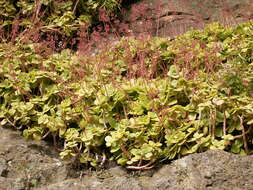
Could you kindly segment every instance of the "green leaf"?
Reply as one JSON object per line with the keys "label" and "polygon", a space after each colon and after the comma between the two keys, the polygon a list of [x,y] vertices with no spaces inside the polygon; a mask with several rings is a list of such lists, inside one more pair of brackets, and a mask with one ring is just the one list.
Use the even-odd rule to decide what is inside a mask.
{"label": "green leaf", "polygon": [[128,159],[123,157],[122,157],[118,159],[117,162],[117,163],[121,165],[125,165],[127,163]]}
{"label": "green leaf", "polygon": [[253,119],[252,119],[248,121],[247,124],[248,125],[249,125],[253,124]]}
{"label": "green leaf", "polygon": [[106,136],[105,138],[107,148],[108,147],[112,146],[112,144],[114,141],[114,140],[111,136]]}
{"label": "green leaf", "polygon": [[243,146],[243,140],[241,139],[236,139],[234,143],[233,143],[231,148],[231,152],[236,153],[240,153]]}
{"label": "green leaf", "polygon": [[41,124],[47,124],[49,122],[49,118],[48,115],[43,115],[38,118],[38,122],[39,126]]}
{"label": "green leaf", "polygon": [[219,106],[223,105],[225,101],[221,99],[213,98],[212,102],[216,105]]}
{"label": "green leaf", "polygon": [[171,135],[166,135],[165,137],[167,140],[167,144],[173,144],[178,143],[186,138],[186,134],[185,133],[181,131],[177,131],[177,132]]}
{"label": "green leaf", "polygon": [[69,130],[68,128],[64,135],[65,137],[65,139],[68,143],[68,141],[75,140],[79,137],[79,133],[77,129],[73,128],[69,128]]}

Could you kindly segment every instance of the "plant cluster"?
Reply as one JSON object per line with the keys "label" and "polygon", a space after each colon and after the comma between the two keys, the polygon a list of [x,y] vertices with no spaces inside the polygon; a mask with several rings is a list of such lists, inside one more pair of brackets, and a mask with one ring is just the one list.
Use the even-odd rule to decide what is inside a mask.
{"label": "plant cluster", "polygon": [[216,23],[209,25],[202,31],[196,30],[188,32],[172,41],[165,38],[151,38],[144,41],[133,38],[124,38],[117,43],[94,56],[80,56],[69,50],[43,57],[35,52],[35,44],[13,46],[7,43],[0,45],[0,118],[2,126],[10,126],[23,130],[24,137],[36,139],[52,138],[62,158],[78,158],[81,163],[86,163],[95,166],[102,165],[109,160],[114,160],[130,169],[137,169],[142,170],[151,168],[160,161],[169,160],[192,153],[205,151],[209,149],[223,149],[234,153],[245,154],[252,150],[253,99],[253,64],[252,60],[253,40],[253,22],[251,21],[234,28],[225,28]]}
{"label": "plant cluster", "polygon": [[89,27],[97,24],[101,19],[109,21],[111,16],[112,16],[120,12],[121,2],[117,0],[68,0],[64,1],[60,0],[21,0],[17,1],[9,0],[0,1],[0,31],[1,35],[0,40],[2,42],[13,41],[11,42],[21,41],[25,42],[29,41],[36,42],[45,40],[49,40],[49,38],[54,38],[55,41],[61,41],[70,44],[72,39],[76,37],[81,28],[89,29]]}

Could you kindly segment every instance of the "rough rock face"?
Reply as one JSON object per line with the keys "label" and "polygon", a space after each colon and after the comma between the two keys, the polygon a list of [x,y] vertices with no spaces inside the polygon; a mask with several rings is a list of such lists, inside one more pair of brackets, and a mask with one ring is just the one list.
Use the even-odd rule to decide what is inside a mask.
{"label": "rough rock face", "polygon": [[253,15],[253,0],[184,0],[143,0],[138,3],[132,5],[130,10],[126,19],[130,23],[130,27],[134,34],[141,34],[146,32],[154,36],[173,36],[181,34],[191,29],[198,29],[203,28],[204,24],[212,22],[217,21],[227,26],[235,25],[251,19]]}
{"label": "rough rock face", "polygon": [[52,147],[44,142],[26,141],[21,137],[19,132],[0,127],[0,190],[85,190],[152,190],[253,190],[253,156],[242,156],[233,154],[218,150],[213,150],[202,153],[190,155],[172,162],[171,164],[162,166],[158,169],[152,171],[138,172],[130,172],[120,167],[113,167],[109,169],[100,171],[77,170],[71,165],[58,159],[57,154]]}
{"label": "rough rock face", "polygon": [[252,182],[253,172],[252,168],[253,166],[253,156],[241,156],[232,154],[217,150],[212,150],[204,153],[198,154],[194,154],[178,160],[170,165],[165,166],[156,173],[150,180],[150,185],[147,189],[168,190],[234,190],[248,190],[253,189],[253,180]]}
{"label": "rough rock face", "polygon": [[5,129],[0,126],[0,135],[1,133],[0,143],[0,190],[25,190],[31,188],[40,184],[44,184],[53,183],[64,180],[68,174],[67,166],[63,164],[61,160],[58,159],[58,154],[53,147],[42,141],[41,142],[33,141],[25,141],[20,132],[11,130],[9,129]]}

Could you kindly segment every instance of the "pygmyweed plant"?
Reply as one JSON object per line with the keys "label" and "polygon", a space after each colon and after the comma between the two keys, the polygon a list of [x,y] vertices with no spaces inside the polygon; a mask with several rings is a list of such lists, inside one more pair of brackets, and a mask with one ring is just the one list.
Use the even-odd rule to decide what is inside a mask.
{"label": "pygmyweed plant", "polygon": [[[145,170],[153,168],[157,163],[181,157],[188,154],[214,149],[221,149],[240,154],[250,153],[252,149],[252,141],[253,107],[252,102],[253,84],[252,45],[251,41],[253,28],[252,21],[233,28],[225,27],[217,23],[206,26],[204,30],[196,30],[190,31],[174,39],[151,37],[156,34],[160,34],[159,11],[152,15],[146,15],[149,11],[148,4],[134,4],[131,19],[142,23],[142,27],[147,29],[137,36],[133,35],[131,28],[126,21],[122,23],[119,16],[107,9],[118,9],[119,2],[111,0],[103,1],[64,1],[50,1],[23,2],[15,5],[10,11],[11,16],[5,16],[6,21],[2,28],[1,39],[10,42],[0,44],[0,119],[1,126],[12,127],[22,130],[26,139],[52,139],[56,148],[60,151],[60,155],[63,159],[76,158],[82,163],[96,167],[105,165],[112,160],[133,170]],[[56,11],[59,15],[50,21],[45,18],[50,17],[46,9],[49,4],[52,12]],[[26,15],[27,20],[18,17],[13,23],[12,18],[16,11]],[[81,5],[88,7],[87,14],[82,15]],[[30,27],[29,19],[35,21],[37,28]],[[96,12],[96,17],[90,20],[90,13]],[[158,3],[156,9],[160,9],[165,5]],[[76,52],[67,49],[61,50],[67,47],[73,48]],[[4,3],[11,6],[11,0]],[[174,31],[173,35],[177,35],[180,31]],[[31,12],[28,5],[34,8]]]}

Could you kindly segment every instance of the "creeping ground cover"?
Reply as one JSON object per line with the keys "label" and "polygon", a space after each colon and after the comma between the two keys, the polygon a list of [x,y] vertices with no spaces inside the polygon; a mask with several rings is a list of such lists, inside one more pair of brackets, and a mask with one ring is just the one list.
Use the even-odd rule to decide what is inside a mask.
{"label": "creeping ground cover", "polygon": [[251,21],[233,28],[225,28],[217,23],[209,25],[202,31],[191,31],[173,40],[165,38],[148,38],[144,40],[138,40],[134,38],[123,38],[115,44],[102,50],[97,54],[81,56],[69,50],[65,50],[60,53],[46,56],[42,56],[35,51],[36,44],[18,44],[14,46],[8,43],[0,43],[0,126],[13,127],[22,130],[24,136],[28,139],[52,139],[62,158],[76,158],[82,163],[89,164],[95,167],[102,166],[109,160],[115,160],[118,164],[123,165],[130,169],[149,169],[161,162],[181,157],[188,154],[205,151],[211,149],[220,149],[239,154],[250,154],[252,150],[253,98],[253,22]]}
{"label": "creeping ground cover", "polygon": [[[47,46],[51,46],[54,50],[57,49],[63,50],[66,46],[71,47],[77,46],[80,37],[92,33],[92,28],[99,25],[102,21],[113,25],[112,20],[120,15],[120,10],[124,1],[118,0],[47,0],[0,0],[0,43],[12,41],[13,42],[19,41],[26,42],[42,42],[47,43]],[[107,31],[109,25],[103,24],[107,26]],[[100,31],[102,28],[100,25]]]}

